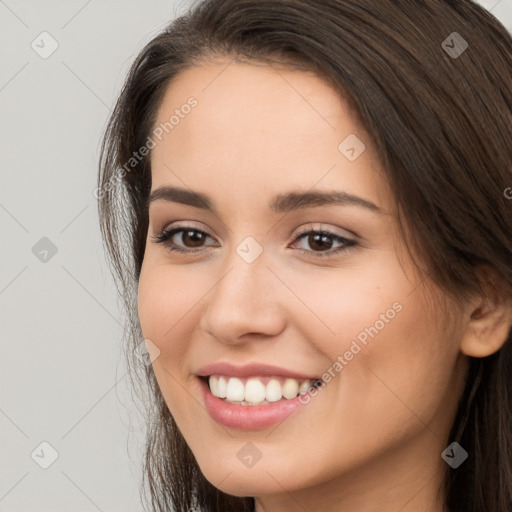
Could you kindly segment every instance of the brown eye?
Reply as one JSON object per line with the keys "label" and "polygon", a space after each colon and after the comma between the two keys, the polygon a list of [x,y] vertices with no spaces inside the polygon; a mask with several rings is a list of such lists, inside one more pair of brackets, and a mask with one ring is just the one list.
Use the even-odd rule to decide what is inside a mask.
{"label": "brown eye", "polygon": [[[199,247],[204,240],[204,233],[200,231],[196,230],[182,230],[182,235],[181,239],[184,244],[191,247]],[[190,245],[184,242],[187,240],[192,241]]]}
{"label": "brown eye", "polygon": [[[310,230],[298,234],[293,243],[294,247],[300,241],[305,240],[310,249],[298,248],[304,254],[315,257],[324,257],[333,256],[348,250],[357,245],[355,240],[349,239],[328,231]],[[342,244],[338,247],[332,249],[333,244],[336,243]]]}
{"label": "brown eye", "polygon": [[[202,249],[202,245],[206,238],[212,238],[206,232],[190,227],[178,227],[165,230],[159,235],[153,235],[153,238],[156,243],[162,243],[172,251],[183,252],[190,252],[191,253],[200,251]],[[173,240],[174,236],[179,233],[181,233],[181,243],[177,243]]]}
{"label": "brown eye", "polygon": [[308,237],[308,243],[312,249],[321,251],[326,249],[330,249],[333,243],[330,239],[329,235],[318,233],[314,234],[310,234]]}

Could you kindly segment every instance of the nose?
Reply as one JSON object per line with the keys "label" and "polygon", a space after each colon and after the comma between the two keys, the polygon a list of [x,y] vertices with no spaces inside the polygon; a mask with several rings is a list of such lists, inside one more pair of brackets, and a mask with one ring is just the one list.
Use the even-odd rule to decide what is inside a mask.
{"label": "nose", "polygon": [[220,342],[233,345],[239,344],[259,338],[275,337],[284,329],[286,321],[281,301],[285,287],[268,267],[264,251],[253,263],[247,263],[234,251],[220,279],[208,295],[208,305],[201,319],[201,327]]}

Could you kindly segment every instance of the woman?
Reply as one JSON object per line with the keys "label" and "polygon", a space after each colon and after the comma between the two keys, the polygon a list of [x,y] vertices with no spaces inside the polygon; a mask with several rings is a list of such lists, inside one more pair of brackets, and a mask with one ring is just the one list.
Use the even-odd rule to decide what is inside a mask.
{"label": "woman", "polygon": [[512,318],[512,44],[511,35],[491,14],[469,0],[357,0],[207,0],[199,3],[146,45],[134,63],[111,118],[103,142],[98,187],[101,228],[128,314],[129,362],[143,341],[153,364],[132,367],[134,377],[140,367],[150,387],[149,424],[145,465],[152,510],[280,512],[284,511],[499,512],[512,510],[512,351],[510,333]]}

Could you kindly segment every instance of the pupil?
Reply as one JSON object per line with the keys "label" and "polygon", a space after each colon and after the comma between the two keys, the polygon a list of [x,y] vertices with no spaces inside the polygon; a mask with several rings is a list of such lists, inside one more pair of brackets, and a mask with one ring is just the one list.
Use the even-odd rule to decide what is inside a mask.
{"label": "pupil", "polygon": [[202,234],[196,231],[188,231],[184,234],[188,237],[192,239],[192,245],[197,244],[195,245],[200,245],[200,244],[202,240]]}
{"label": "pupil", "polygon": [[[313,249],[316,244],[318,246],[317,240],[320,239],[319,249],[328,249],[332,246],[332,242],[328,243],[330,242],[329,236],[320,234],[313,234],[315,235],[310,235],[309,239],[309,243]],[[327,242],[327,248],[324,243],[326,240]],[[314,241],[312,244],[312,240]]]}

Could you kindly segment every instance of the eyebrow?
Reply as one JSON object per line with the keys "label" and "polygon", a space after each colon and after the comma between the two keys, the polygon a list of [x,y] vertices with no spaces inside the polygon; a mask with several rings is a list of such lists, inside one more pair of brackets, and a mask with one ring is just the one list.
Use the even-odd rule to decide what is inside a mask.
{"label": "eyebrow", "polygon": [[[355,195],[340,191],[309,191],[305,192],[295,191],[285,193],[276,195],[269,203],[269,207],[272,212],[279,213],[286,213],[297,210],[328,205],[349,206],[359,206],[380,214],[385,213],[382,209],[370,201]],[[213,214],[218,215],[218,212],[212,201],[206,194],[177,187],[164,186],[156,189],[150,194],[147,202],[147,206],[153,202],[158,200],[162,200],[184,204],[212,212]]]}

